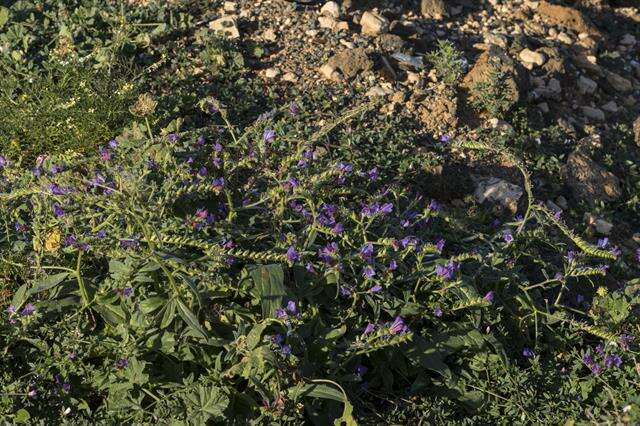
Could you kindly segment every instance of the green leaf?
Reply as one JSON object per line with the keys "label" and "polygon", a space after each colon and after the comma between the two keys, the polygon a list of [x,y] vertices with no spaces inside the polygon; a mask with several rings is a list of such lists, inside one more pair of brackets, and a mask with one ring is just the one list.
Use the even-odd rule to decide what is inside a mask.
{"label": "green leaf", "polygon": [[173,321],[175,317],[176,303],[175,299],[171,299],[164,308],[164,312],[160,326],[163,329],[169,326]]}
{"label": "green leaf", "polygon": [[16,311],[21,308],[27,297],[27,284],[23,284],[23,285],[19,287],[17,291],[14,294],[11,304],[15,307]]}
{"label": "green leaf", "polygon": [[158,309],[167,302],[167,299],[157,296],[151,297],[144,300],[138,305],[140,309],[144,314],[148,314]]}
{"label": "green leaf", "polygon": [[36,294],[50,289],[56,286],[62,282],[68,277],[69,273],[67,272],[63,272],[58,274],[52,275],[47,277],[41,281],[29,290],[29,295]]}
{"label": "green leaf", "polygon": [[9,20],[9,9],[8,9],[5,7],[0,7],[0,28],[2,28]]}
{"label": "green leaf", "polygon": [[305,384],[299,392],[297,396],[309,397],[325,399],[328,399],[340,402],[344,402],[344,397],[343,393],[334,387],[324,384]]}
{"label": "green leaf", "polygon": [[262,313],[264,317],[269,317],[274,318],[276,315],[276,310],[282,307],[284,299],[286,295],[286,289],[284,285],[284,273],[281,265],[277,264],[269,265],[257,265],[249,268],[250,275],[255,285],[255,289],[257,296],[260,300],[262,308]]}
{"label": "green leaf", "polygon": [[95,309],[110,325],[115,326],[122,323],[126,320],[126,315],[121,307],[109,304],[102,305],[96,305]]}
{"label": "green leaf", "polygon": [[29,412],[24,409],[19,409],[15,414],[13,420],[17,423],[21,423],[26,422],[30,419],[30,415]]}
{"label": "green leaf", "polygon": [[259,344],[261,340],[262,334],[268,325],[268,324],[264,322],[255,325],[247,335],[246,342],[248,349],[252,350]]}
{"label": "green leaf", "polygon": [[330,331],[325,335],[325,339],[328,340],[333,340],[337,339],[345,334],[346,330],[346,325],[343,325],[339,328],[337,328]]}
{"label": "green leaf", "polygon": [[182,301],[178,300],[177,302],[179,311],[179,314],[182,318],[187,324],[191,330],[195,332],[196,336],[200,337],[204,339],[208,339],[208,336],[206,332],[202,327],[193,313]]}

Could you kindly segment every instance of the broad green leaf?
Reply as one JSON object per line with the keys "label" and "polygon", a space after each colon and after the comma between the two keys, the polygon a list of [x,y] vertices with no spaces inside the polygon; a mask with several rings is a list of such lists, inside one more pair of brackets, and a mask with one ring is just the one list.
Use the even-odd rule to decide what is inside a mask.
{"label": "broad green leaf", "polygon": [[21,308],[27,297],[27,284],[23,284],[23,285],[19,287],[17,291],[15,292],[11,303],[15,308],[17,310]]}
{"label": "broad green leaf", "polygon": [[8,22],[9,18],[9,9],[8,9],[5,7],[0,7],[0,28],[1,28]]}
{"label": "broad green leaf", "polygon": [[52,275],[47,277],[41,281],[29,290],[30,295],[39,293],[50,289],[56,286],[62,282],[68,277],[69,273],[67,272],[63,272],[58,274]]}
{"label": "broad green leaf", "polygon": [[262,335],[268,324],[264,322],[254,325],[251,330],[247,335],[246,342],[248,349],[252,350],[260,343]]}
{"label": "broad green leaf", "polygon": [[187,324],[191,330],[195,332],[196,335],[204,339],[208,338],[207,334],[198,321],[196,316],[193,313],[182,301],[178,300],[177,302],[178,306],[179,314],[182,318]]}
{"label": "broad green leaf", "polygon": [[255,289],[257,296],[260,300],[262,308],[262,313],[264,317],[275,317],[277,309],[282,307],[284,299],[286,295],[286,289],[284,286],[284,273],[281,265],[277,264],[269,265],[257,265],[249,268],[250,275],[255,285]]}
{"label": "broad green leaf", "polygon": [[176,303],[175,299],[171,299],[164,308],[164,312],[160,326],[163,329],[169,326],[173,321],[175,317]]}
{"label": "broad green leaf", "polygon": [[19,409],[15,414],[13,420],[17,423],[21,423],[26,422],[30,419],[30,415],[29,412],[24,409]]}
{"label": "broad green leaf", "polygon": [[158,296],[154,296],[146,299],[139,303],[139,308],[143,313],[148,314],[158,309],[167,302],[167,299]]}
{"label": "broad green leaf", "polygon": [[113,305],[109,304],[103,305],[96,305],[95,309],[104,319],[106,321],[113,326],[116,326],[126,320],[126,315],[120,306]]}

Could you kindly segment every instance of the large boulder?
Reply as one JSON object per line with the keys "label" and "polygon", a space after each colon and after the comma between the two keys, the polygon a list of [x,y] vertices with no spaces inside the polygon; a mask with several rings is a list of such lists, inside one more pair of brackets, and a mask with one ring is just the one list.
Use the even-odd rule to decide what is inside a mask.
{"label": "large boulder", "polygon": [[592,206],[597,201],[608,202],[616,200],[622,195],[619,179],[612,173],[608,171],[594,161],[585,153],[579,149],[570,154],[564,167],[564,172],[566,179],[568,185],[572,191],[575,198],[579,200],[584,200]]}
{"label": "large boulder", "polygon": [[552,4],[546,1],[541,1],[537,9],[537,12],[542,19],[544,21],[549,25],[562,27],[570,30],[578,34],[583,33],[587,33],[593,35],[600,35],[599,31],[587,17],[583,15],[583,13],[576,9],[570,7],[557,5]]}
{"label": "large boulder", "polygon": [[448,14],[444,0],[421,0],[421,11],[422,15],[430,18],[439,19],[448,16]]}

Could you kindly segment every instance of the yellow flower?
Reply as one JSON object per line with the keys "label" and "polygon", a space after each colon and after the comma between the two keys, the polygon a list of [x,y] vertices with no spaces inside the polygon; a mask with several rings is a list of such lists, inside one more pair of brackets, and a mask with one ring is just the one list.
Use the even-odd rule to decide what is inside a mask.
{"label": "yellow flower", "polygon": [[598,287],[597,292],[598,295],[602,297],[606,296],[608,292],[607,288],[600,286],[602,287]]}
{"label": "yellow flower", "polygon": [[44,247],[46,252],[56,252],[60,247],[61,239],[61,235],[59,229],[54,229],[48,234],[46,238]]}

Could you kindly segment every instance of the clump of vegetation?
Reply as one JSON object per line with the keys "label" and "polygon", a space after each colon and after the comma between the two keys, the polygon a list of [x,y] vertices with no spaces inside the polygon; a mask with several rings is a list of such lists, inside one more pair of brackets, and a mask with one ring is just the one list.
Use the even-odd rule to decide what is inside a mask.
{"label": "clump of vegetation", "polygon": [[439,80],[443,81],[448,87],[455,88],[459,83],[464,71],[465,63],[461,52],[457,49],[453,43],[448,40],[438,40],[438,45],[436,50],[427,55],[427,59],[431,64],[435,70]]}
{"label": "clump of vegetation", "polygon": [[68,150],[84,151],[95,148],[118,134],[130,118],[126,108],[135,96],[135,90],[132,84],[121,78],[117,78],[104,72],[97,72],[77,64],[71,64],[51,70],[44,75],[34,77],[28,81],[9,77],[2,82],[3,87],[0,93],[0,113],[4,118],[0,122],[0,146],[6,147],[2,151],[13,158],[34,159],[37,155],[59,153]]}
{"label": "clump of vegetation", "polygon": [[476,84],[473,88],[473,96],[471,100],[471,104],[478,112],[482,112],[493,118],[503,119],[509,111],[513,103],[510,97],[512,90],[505,82],[507,81],[507,75],[495,64],[488,66],[486,78]]}

